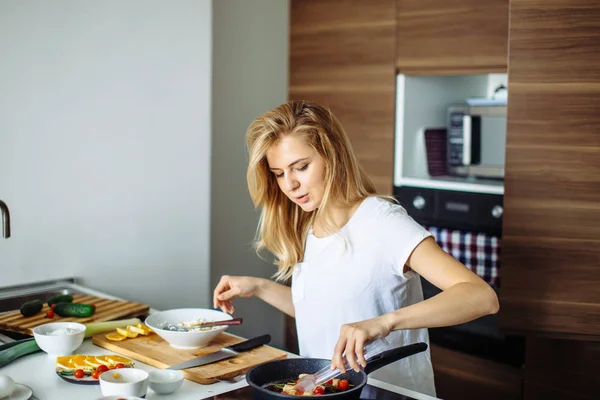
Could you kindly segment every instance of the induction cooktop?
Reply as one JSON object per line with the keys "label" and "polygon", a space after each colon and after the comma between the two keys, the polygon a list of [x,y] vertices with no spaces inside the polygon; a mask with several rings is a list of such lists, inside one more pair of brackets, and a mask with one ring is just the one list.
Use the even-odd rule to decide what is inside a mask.
{"label": "induction cooktop", "polygon": [[[413,398],[409,397],[367,384],[363,389],[360,399],[365,400],[414,400]],[[249,400],[253,399],[251,388],[248,386],[243,388],[215,396],[208,397],[201,400]]]}

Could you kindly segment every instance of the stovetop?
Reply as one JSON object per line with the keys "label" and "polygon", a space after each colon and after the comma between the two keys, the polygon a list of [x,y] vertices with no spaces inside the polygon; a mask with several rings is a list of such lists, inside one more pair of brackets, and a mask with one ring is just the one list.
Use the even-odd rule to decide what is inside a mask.
{"label": "stovetop", "polygon": [[[415,399],[367,384],[363,389],[360,398],[362,400],[413,400]],[[253,399],[252,395],[251,388],[248,386],[230,392],[206,398],[201,400],[249,400]]]}

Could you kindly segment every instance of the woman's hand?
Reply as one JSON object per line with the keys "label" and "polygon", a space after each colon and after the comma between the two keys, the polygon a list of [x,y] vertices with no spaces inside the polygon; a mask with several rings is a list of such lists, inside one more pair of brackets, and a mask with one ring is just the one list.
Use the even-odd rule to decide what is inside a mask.
{"label": "woman's hand", "polygon": [[360,369],[359,362],[363,367],[367,365],[364,356],[364,345],[371,340],[380,337],[385,337],[390,333],[391,329],[386,321],[385,315],[375,318],[358,322],[343,325],[340,330],[340,336],[334,350],[334,354],[332,358],[331,369],[337,368],[344,373],[346,372],[343,357],[345,351],[345,356],[351,368],[358,372]]}
{"label": "woman's hand", "polygon": [[260,285],[260,280],[257,278],[245,276],[232,276],[224,275],[221,278],[213,293],[213,300],[214,308],[219,308],[223,311],[230,314],[234,313],[235,310],[232,304],[231,299],[238,297],[251,297],[255,295]]}

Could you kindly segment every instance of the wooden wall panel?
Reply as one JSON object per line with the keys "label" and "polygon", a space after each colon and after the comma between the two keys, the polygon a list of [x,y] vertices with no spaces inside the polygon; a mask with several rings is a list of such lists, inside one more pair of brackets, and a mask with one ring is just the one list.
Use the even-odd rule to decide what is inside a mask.
{"label": "wooden wall panel", "polygon": [[468,74],[499,72],[506,73],[507,65],[509,0],[397,0],[397,68],[401,73],[414,75],[418,74],[435,75]]}
{"label": "wooden wall panel", "polygon": [[600,343],[590,342],[543,339],[539,338],[527,338],[526,367],[524,371],[524,400],[531,400],[576,399],[587,400],[598,399],[600,392]]}
{"label": "wooden wall panel", "polygon": [[381,193],[392,194],[393,176],[394,124],[395,108],[395,23],[394,0],[353,1],[347,0],[292,0],[291,5],[289,98],[315,101],[330,108],[341,122],[349,136],[360,163],[372,179]]}
{"label": "wooden wall panel", "polygon": [[454,351],[435,345],[431,345],[431,355],[434,372],[437,397],[447,400],[520,400],[522,387],[522,373],[520,369],[460,352]]}
{"label": "wooden wall panel", "polygon": [[500,323],[505,330],[575,338],[600,337],[600,45],[600,1],[568,0],[512,0],[510,15],[509,90],[503,237],[503,260]]}

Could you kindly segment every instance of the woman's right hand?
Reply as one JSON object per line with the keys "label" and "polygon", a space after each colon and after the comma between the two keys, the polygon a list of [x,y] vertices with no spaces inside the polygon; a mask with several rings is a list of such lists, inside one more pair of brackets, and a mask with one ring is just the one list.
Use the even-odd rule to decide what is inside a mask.
{"label": "woman's right hand", "polygon": [[222,276],[213,293],[213,298],[214,308],[220,308],[224,313],[233,314],[235,310],[232,304],[231,299],[238,297],[251,297],[255,295],[259,287],[260,282],[259,278],[244,276],[231,276],[226,275]]}

